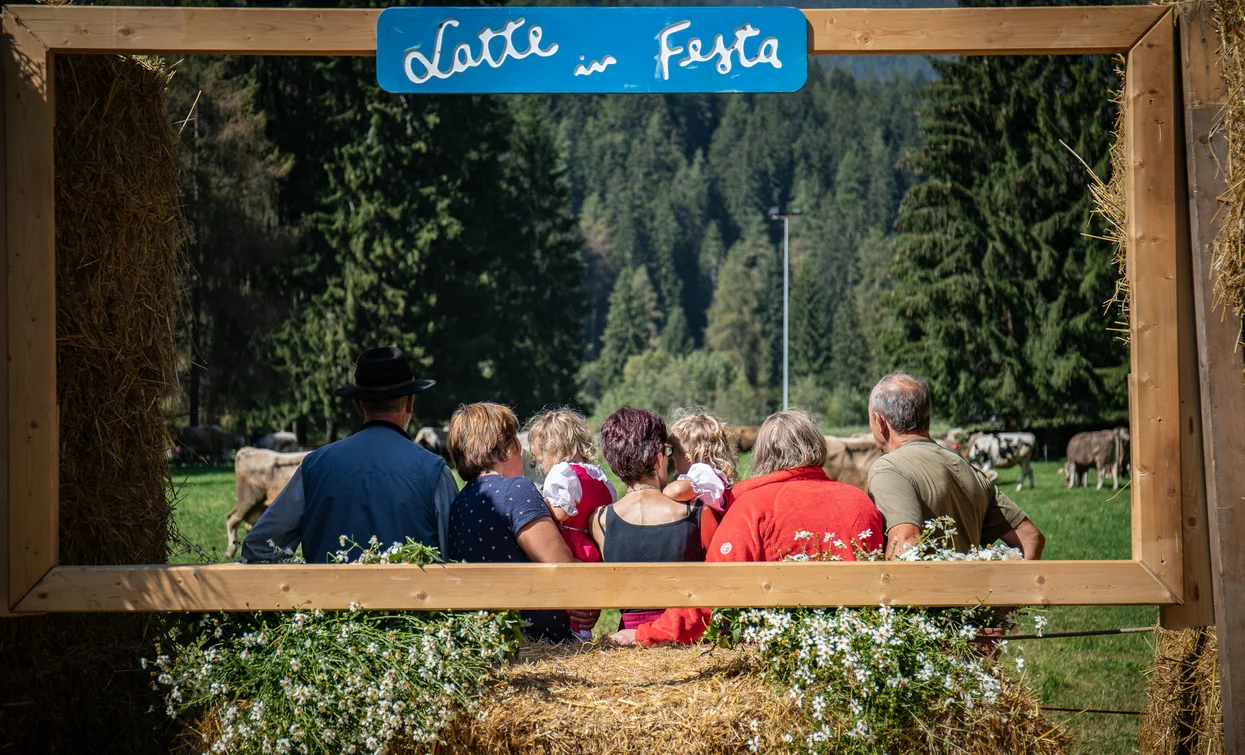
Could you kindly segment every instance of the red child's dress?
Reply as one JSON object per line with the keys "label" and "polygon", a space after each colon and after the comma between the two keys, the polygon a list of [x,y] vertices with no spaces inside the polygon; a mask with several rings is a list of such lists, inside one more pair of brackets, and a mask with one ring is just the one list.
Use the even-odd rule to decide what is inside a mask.
{"label": "red child's dress", "polygon": [[598,509],[616,502],[616,492],[602,469],[598,466],[590,464],[561,462],[553,467],[546,477],[542,492],[550,504],[572,514],[569,519],[561,522],[561,533],[575,558],[582,562],[602,562],[602,556],[588,529],[589,518]]}

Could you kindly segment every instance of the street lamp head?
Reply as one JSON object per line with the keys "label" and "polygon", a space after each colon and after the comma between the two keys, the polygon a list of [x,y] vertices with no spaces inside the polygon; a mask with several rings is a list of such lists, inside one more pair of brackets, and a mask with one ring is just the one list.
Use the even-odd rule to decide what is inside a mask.
{"label": "street lamp head", "polygon": [[768,216],[771,220],[775,220],[779,218],[779,207],[775,206],[771,206],[768,211]]}
{"label": "street lamp head", "polygon": [[788,214],[793,216],[800,215],[801,213],[800,209],[796,208],[791,208],[788,212]]}

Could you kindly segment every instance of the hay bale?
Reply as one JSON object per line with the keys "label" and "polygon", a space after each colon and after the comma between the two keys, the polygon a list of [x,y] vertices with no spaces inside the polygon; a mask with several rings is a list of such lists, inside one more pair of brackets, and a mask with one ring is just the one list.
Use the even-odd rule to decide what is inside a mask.
{"label": "hay bale", "polygon": [[[791,734],[798,744],[804,735],[802,712],[763,677],[757,659],[746,650],[710,649],[704,646],[669,646],[622,648],[607,645],[557,646],[527,645],[518,659],[500,673],[484,700],[484,720],[459,720],[437,753],[569,755],[588,752],[603,755],[624,755],[674,752],[686,755],[750,752],[749,739],[755,737],[758,752],[787,752],[784,735]],[[931,720],[925,730],[915,731],[906,753],[957,753],[961,755],[1057,755],[1066,751],[1067,731],[1042,719],[1038,701],[1025,687],[1009,682],[998,705],[979,708],[970,720]]]}
{"label": "hay bale", "polygon": [[[163,109],[168,74],[153,62],[112,56],[56,56],[56,96],[57,382],[60,422],[60,562],[67,564],[164,563],[171,532],[170,477],[164,454],[166,435],[160,402],[176,386],[174,333],[178,314],[185,228],[178,186],[178,143]],[[0,748],[16,752],[168,752],[168,723],[147,709],[162,704],[137,661],[162,623],[159,617],[140,615],[62,615],[0,620]]]}
{"label": "hay bale", "polygon": [[1220,31],[1223,75],[1227,93],[1222,124],[1227,140],[1226,178],[1227,191],[1223,199],[1226,204],[1224,221],[1214,247],[1212,265],[1215,278],[1214,307],[1222,307],[1239,321],[1245,318],[1245,0],[1219,0],[1215,6],[1215,17]]}
{"label": "hay bale", "polygon": [[1159,630],[1153,667],[1149,671],[1148,696],[1141,736],[1142,752],[1146,755],[1178,755],[1184,753],[1196,753],[1200,755],[1221,755],[1225,752],[1216,632],[1212,626],[1182,630]]}

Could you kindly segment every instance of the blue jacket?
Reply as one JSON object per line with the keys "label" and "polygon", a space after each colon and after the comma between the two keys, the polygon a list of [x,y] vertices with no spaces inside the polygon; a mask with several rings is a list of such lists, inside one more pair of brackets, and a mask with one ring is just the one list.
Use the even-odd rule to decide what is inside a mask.
{"label": "blue jacket", "polygon": [[444,542],[448,529],[448,508],[458,489],[442,458],[414,444],[401,428],[386,422],[368,422],[358,433],[307,454],[295,475],[256,524],[243,545],[243,561],[268,560],[281,557],[272,547],[294,549],[301,540],[303,557],[307,563],[332,562],[332,554],[342,550],[339,539],[342,535],[365,547],[372,536],[377,537],[383,547],[409,538],[439,549],[444,557]]}

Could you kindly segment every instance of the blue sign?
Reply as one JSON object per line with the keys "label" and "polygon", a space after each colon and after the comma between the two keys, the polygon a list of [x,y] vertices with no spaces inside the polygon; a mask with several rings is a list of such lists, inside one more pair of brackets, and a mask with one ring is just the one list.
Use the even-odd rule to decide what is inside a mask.
{"label": "blue sign", "polygon": [[807,22],[801,10],[783,7],[476,7],[470,8],[402,7],[384,9],[377,22],[377,81],[384,90],[397,93],[599,93],[786,92],[800,90],[807,77]]}

